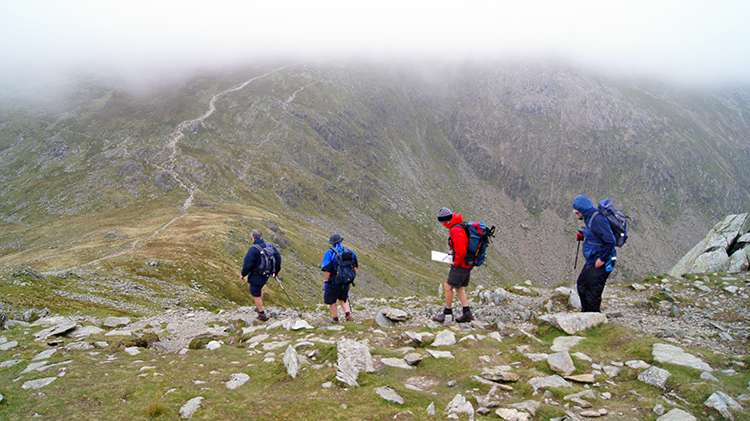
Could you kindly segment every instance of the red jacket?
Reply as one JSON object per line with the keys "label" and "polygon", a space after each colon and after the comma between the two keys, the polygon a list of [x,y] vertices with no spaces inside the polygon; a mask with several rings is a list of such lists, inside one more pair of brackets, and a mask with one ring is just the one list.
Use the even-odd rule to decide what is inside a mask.
{"label": "red jacket", "polygon": [[466,256],[468,244],[469,241],[465,229],[460,224],[463,222],[461,214],[454,213],[451,221],[443,222],[444,226],[449,229],[449,246],[453,253],[453,266],[458,267],[463,267],[469,269],[473,267],[466,264]]}

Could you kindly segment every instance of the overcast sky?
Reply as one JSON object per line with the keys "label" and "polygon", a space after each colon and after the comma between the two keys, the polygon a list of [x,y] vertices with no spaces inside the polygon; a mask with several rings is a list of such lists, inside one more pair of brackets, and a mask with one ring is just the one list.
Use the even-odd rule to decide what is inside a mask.
{"label": "overcast sky", "polygon": [[448,58],[552,57],[586,65],[620,71],[631,76],[651,76],[686,84],[725,83],[750,83],[750,0],[638,0],[616,1],[601,0],[425,1],[299,0],[236,1],[82,0],[0,0],[0,75],[5,83],[18,77],[43,78],[81,68],[96,68],[117,72],[126,69],[165,74],[210,62],[214,66],[272,55],[297,55],[304,59],[334,56],[371,55],[379,58],[433,56]]}

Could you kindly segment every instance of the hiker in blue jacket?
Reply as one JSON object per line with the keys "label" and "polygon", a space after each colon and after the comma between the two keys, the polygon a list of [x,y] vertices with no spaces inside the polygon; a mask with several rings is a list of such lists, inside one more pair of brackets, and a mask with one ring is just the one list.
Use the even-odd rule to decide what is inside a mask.
{"label": "hiker in blue jacket", "polygon": [[[268,317],[265,313],[263,305],[263,288],[267,282],[269,276],[257,273],[257,270],[261,262],[261,250],[266,247],[266,243],[263,238],[261,232],[257,230],[253,230],[251,234],[253,240],[253,246],[250,247],[245,257],[241,274],[241,278],[244,282],[246,275],[249,285],[249,289],[256,305],[257,310],[259,314],[257,319],[261,321],[267,321]],[[274,251],[275,267],[272,274],[277,277],[281,267],[281,257],[278,249],[269,243]]]}
{"label": "hiker in blue jacket", "polygon": [[[341,243],[344,238],[339,234],[335,233],[330,236],[329,243],[331,247],[324,253],[321,269],[324,273],[324,303],[329,305],[331,311],[333,324],[339,322],[338,314],[337,299],[340,303],[345,313],[345,321],[354,321],[349,304],[349,298],[348,296],[351,285],[350,283],[342,284],[336,282],[337,271],[335,266],[336,264],[336,253],[343,253],[343,247]],[[354,259],[356,263],[356,255],[352,251]]]}
{"label": "hiker in blue jacket", "polygon": [[577,241],[583,240],[582,249],[586,262],[577,279],[577,289],[581,302],[581,312],[601,312],[600,308],[603,290],[617,258],[615,247],[615,238],[609,222],[605,216],[598,213],[594,215],[597,209],[586,195],[578,195],[573,202],[574,212],[578,219],[584,221],[585,226],[578,235]]}

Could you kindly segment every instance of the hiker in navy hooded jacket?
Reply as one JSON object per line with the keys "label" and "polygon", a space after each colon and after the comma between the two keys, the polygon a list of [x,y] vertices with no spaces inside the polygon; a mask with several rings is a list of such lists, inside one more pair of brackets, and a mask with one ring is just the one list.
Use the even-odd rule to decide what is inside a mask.
{"label": "hiker in navy hooded jacket", "polygon": [[580,236],[583,235],[583,242],[582,251],[586,262],[577,279],[577,289],[581,302],[581,312],[600,312],[603,291],[607,280],[614,266],[617,256],[615,248],[615,238],[609,222],[605,216],[598,213],[594,215],[597,209],[586,195],[578,195],[573,203],[574,212],[579,219],[584,221],[585,227],[576,239],[581,240]]}
{"label": "hiker in navy hooded jacket", "polygon": [[[256,273],[261,259],[261,250],[266,247],[266,243],[263,238],[261,232],[257,230],[253,230],[251,234],[254,241],[252,246],[249,249],[245,257],[241,274],[241,278],[244,282],[246,275],[250,291],[256,305],[257,310],[259,314],[257,318],[261,321],[266,321],[268,318],[264,311],[263,302],[263,288],[267,281],[269,276]],[[274,246],[269,244],[274,250],[275,267],[272,274],[277,277],[281,267],[281,257],[279,251]]]}

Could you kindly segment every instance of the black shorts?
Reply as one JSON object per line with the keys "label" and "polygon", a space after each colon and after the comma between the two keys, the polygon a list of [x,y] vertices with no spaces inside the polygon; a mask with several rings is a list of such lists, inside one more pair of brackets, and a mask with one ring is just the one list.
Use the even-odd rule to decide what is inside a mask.
{"label": "black shorts", "polygon": [[447,284],[456,289],[468,286],[470,278],[471,269],[460,267],[456,267],[452,266],[449,273],[447,280]]}
{"label": "black shorts", "polygon": [[250,284],[249,288],[251,296],[254,297],[261,297],[262,292],[262,288],[266,285],[264,284],[260,285],[254,284]]}
{"label": "black shorts", "polygon": [[351,285],[351,284],[342,285],[334,282],[328,282],[324,284],[325,291],[324,296],[324,303],[328,305],[335,304],[338,299],[344,302],[348,302],[348,295]]}

